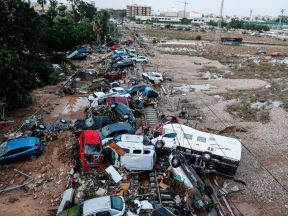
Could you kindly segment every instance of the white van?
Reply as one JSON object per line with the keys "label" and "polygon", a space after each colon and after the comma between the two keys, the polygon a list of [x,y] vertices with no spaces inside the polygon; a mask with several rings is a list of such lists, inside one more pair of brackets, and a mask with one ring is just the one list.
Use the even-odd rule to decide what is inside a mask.
{"label": "white van", "polygon": [[124,134],[126,135],[121,135],[116,144],[124,150],[125,154],[121,156],[117,152],[117,151],[112,148],[108,147],[110,150],[110,157],[111,163],[114,167],[118,168],[122,166],[126,168],[127,170],[132,171],[142,171],[153,170],[156,158],[155,148],[154,145],[144,145],[143,143],[145,139],[143,136]]}

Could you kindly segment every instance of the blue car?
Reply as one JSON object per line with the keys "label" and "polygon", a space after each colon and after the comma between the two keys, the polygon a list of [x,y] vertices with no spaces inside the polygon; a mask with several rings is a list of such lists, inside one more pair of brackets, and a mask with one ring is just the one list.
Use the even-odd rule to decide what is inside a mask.
{"label": "blue car", "polygon": [[138,91],[141,92],[142,92],[146,89],[147,85],[143,84],[138,84],[136,85],[135,85],[128,89],[128,93],[132,94],[130,95],[135,95]]}
{"label": "blue car", "polygon": [[131,109],[126,105],[122,103],[117,103],[117,102],[113,104],[112,103],[111,107],[114,108],[115,112],[117,113],[120,120],[124,122],[126,121],[130,123],[135,129],[136,125],[136,120],[134,115]]}
{"label": "blue car", "polygon": [[44,151],[44,145],[40,139],[36,137],[23,137],[18,139],[10,140],[5,142],[0,145],[0,164],[4,164],[9,163],[16,162],[29,159],[32,159],[41,155]]}
{"label": "blue car", "polygon": [[111,59],[114,60],[118,58],[119,57],[127,56],[129,54],[126,52],[121,52],[123,53],[119,53],[112,56]]}

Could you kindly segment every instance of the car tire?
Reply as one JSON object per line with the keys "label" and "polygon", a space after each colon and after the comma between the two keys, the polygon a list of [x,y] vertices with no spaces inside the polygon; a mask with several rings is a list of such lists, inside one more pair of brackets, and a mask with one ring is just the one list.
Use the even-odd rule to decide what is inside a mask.
{"label": "car tire", "polygon": [[37,157],[36,155],[32,155],[31,157],[30,155],[30,159],[34,161],[35,159],[36,161]]}
{"label": "car tire", "polygon": [[165,144],[163,140],[158,140],[155,144],[155,148],[158,150],[162,149],[163,148]]}
{"label": "car tire", "polygon": [[171,164],[173,168],[178,168],[181,164],[181,163],[180,159],[176,156],[174,156],[171,161]]}

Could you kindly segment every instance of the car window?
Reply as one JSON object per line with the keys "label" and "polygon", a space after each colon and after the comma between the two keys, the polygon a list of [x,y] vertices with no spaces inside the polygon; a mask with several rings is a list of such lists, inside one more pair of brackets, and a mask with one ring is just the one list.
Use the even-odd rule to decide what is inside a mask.
{"label": "car window", "polygon": [[5,157],[17,154],[28,150],[32,148],[30,146],[28,147],[23,147],[15,149],[8,151],[5,155],[4,153],[4,157]]}
{"label": "car window", "polygon": [[99,154],[101,150],[100,145],[96,145],[86,144],[84,148],[84,154],[86,154],[99,155]]}
{"label": "car window", "polygon": [[1,144],[0,147],[0,157],[6,153],[7,153],[8,149],[7,148],[7,142],[5,142]]}
{"label": "car window", "polygon": [[206,138],[204,137],[202,137],[198,136],[197,139],[197,141],[202,142],[206,142]]}
{"label": "car window", "polygon": [[104,212],[100,212],[96,213],[96,216],[111,216],[110,212],[108,211],[102,211]]}
{"label": "car window", "polygon": [[175,133],[171,133],[163,135],[164,138],[174,138],[178,135]]}
{"label": "car window", "polygon": [[144,153],[142,154],[150,154],[151,151],[149,150],[144,150]]}
{"label": "car window", "polygon": [[122,211],[123,209],[123,201],[120,197],[116,196],[111,196],[111,208],[114,209],[119,210],[117,211]]}
{"label": "car window", "polygon": [[129,153],[130,151],[130,150],[126,148],[121,148],[126,152],[124,153]]}
{"label": "car window", "polygon": [[143,152],[140,150],[133,150],[133,154],[141,154]]}
{"label": "car window", "polygon": [[190,134],[184,133],[183,135],[185,140],[186,139],[192,140],[193,136],[194,135]]}
{"label": "car window", "polygon": [[85,137],[83,133],[82,135],[82,145],[84,145],[85,141]]}

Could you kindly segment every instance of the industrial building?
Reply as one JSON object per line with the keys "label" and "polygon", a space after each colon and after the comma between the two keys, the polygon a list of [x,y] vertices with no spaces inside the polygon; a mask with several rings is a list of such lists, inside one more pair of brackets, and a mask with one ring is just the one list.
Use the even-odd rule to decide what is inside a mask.
{"label": "industrial building", "polygon": [[134,4],[136,5],[127,5],[127,9],[126,13],[127,17],[144,16],[151,16],[151,12],[152,10],[151,6],[144,6],[138,5]]}

